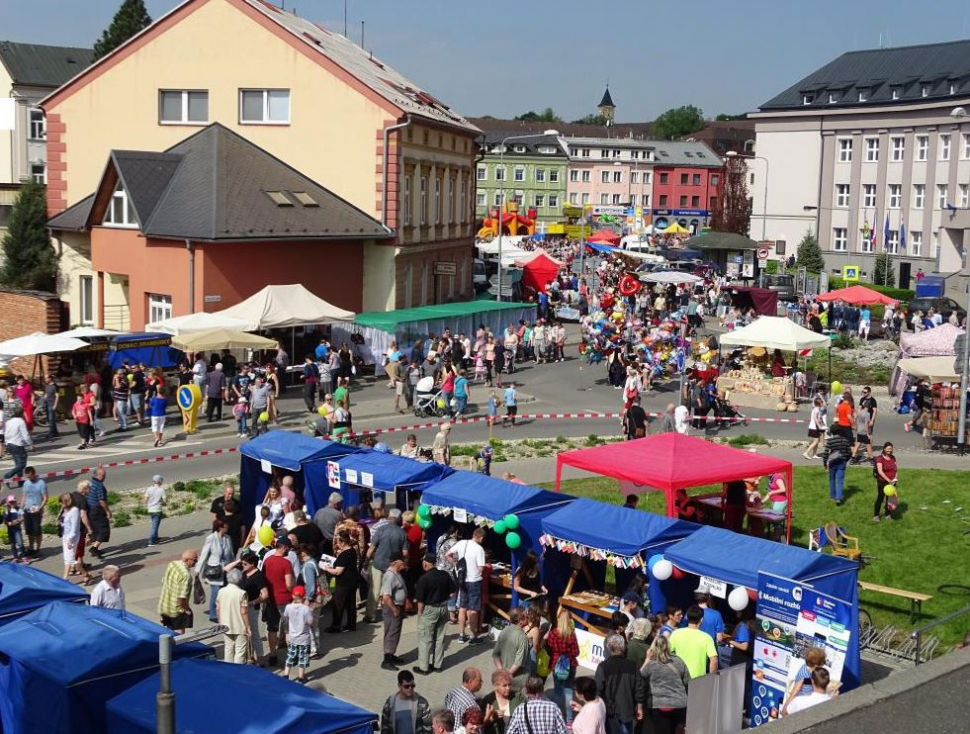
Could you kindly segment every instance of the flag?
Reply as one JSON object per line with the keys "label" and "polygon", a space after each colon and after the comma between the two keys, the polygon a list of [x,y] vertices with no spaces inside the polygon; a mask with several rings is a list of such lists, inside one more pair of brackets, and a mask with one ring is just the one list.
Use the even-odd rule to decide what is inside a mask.
{"label": "flag", "polygon": [[900,228],[899,254],[906,254],[906,231],[904,222],[901,221]]}
{"label": "flag", "polygon": [[869,232],[869,239],[871,246],[871,251],[875,252],[877,247],[877,236],[875,226],[877,216],[874,210],[873,225]]}
{"label": "flag", "polygon": [[884,241],[883,246],[888,252],[888,248],[890,236],[890,226],[889,213],[887,212],[885,221],[884,232]]}
{"label": "flag", "polygon": [[949,201],[947,201],[949,200],[945,201],[945,207],[948,211],[952,212],[956,212],[957,211],[957,207]]}

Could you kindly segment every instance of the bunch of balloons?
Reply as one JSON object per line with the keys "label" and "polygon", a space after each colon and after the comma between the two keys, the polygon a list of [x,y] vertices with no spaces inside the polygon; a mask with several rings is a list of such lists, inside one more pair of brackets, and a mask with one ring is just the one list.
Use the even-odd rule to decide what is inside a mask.
{"label": "bunch of balloons", "polygon": [[417,507],[417,524],[421,529],[426,530],[430,528],[432,524],[430,506],[422,504]]}
{"label": "bunch of balloons", "polygon": [[521,535],[515,531],[519,528],[520,522],[519,518],[514,514],[508,514],[501,520],[496,521],[492,530],[501,535],[505,535],[505,541],[508,548],[514,550],[520,547],[522,542]]}

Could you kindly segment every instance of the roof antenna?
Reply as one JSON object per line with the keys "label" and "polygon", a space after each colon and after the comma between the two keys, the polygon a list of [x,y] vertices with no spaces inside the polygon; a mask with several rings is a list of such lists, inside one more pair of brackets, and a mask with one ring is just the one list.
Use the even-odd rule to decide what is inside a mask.
{"label": "roof antenna", "polygon": [[365,25],[365,21],[361,19],[361,36],[360,45],[363,50],[364,47]]}

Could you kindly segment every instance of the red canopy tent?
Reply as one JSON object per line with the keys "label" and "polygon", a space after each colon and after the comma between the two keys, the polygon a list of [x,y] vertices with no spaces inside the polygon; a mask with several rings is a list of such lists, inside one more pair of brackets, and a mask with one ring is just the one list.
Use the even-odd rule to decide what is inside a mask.
{"label": "red canopy tent", "polygon": [[854,305],[861,305],[882,304],[895,306],[898,301],[876,291],[861,285],[856,285],[828,292],[815,297],[820,301],[841,301]]}
{"label": "red canopy tent", "polygon": [[612,245],[618,245],[621,240],[620,236],[611,230],[602,229],[586,239],[590,242],[611,244]]}
{"label": "red canopy tent", "polygon": [[667,517],[676,517],[675,498],[677,490],[779,473],[784,473],[788,495],[786,526],[786,538],[790,540],[792,509],[792,463],[778,458],[736,449],[678,433],[664,433],[640,439],[559,453],[557,457],[556,490],[560,489],[563,465],[629,482],[665,492]]}
{"label": "red canopy tent", "polygon": [[537,255],[523,265],[523,272],[521,283],[524,288],[531,288],[537,292],[544,290],[548,284],[555,280],[562,264],[543,251],[540,251]]}

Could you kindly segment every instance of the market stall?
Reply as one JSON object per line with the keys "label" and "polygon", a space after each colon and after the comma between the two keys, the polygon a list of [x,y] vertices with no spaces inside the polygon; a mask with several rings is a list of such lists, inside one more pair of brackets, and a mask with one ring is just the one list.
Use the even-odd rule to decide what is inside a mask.
{"label": "market stall", "polygon": [[408,351],[416,340],[426,340],[431,333],[439,335],[449,328],[453,334],[465,333],[473,336],[480,325],[486,325],[496,335],[502,334],[510,323],[517,324],[521,318],[531,322],[537,317],[535,304],[485,301],[471,301],[386,311],[358,313],[352,321],[342,321],[332,325],[331,343],[335,348],[347,342],[355,355],[368,365],[374,365],[377,374],[384,374],[383,359],[394,341],[400,349]]}
{"label": "market stall", "polygon": [[251,350],[275,350],[280,347],[277,341],[262,336],[224,327],[214,328],[188,332],[172,337],[172,344],[185,351],[202,352],[225,349],[236,350],[246,349]]}
{"label": "market stall", "polygon": [[[377,723],[376,715],[345,701],[284,679],[267,670],[255,666],[235,665],[213,660],[181,659],[171,665],[171,688],[176,697],[175,730],[181,733],[213,731],[238,732],[256,732],[266,734],[370,734]],[[111,699],[107,703],[107,734],[153,734],[157,731],[156,698],[160,685],[159,674],[155,673]],[[236,703],[218,707],[218,715],[213,712],[213,701]],[[213,723],[217,715],[218,725]]]}
{"label": "market stall", "polygon": [[847,287],[816,295],[816,301],[827,302],[840,301],[852,305],[873,305],[878,304],[896,306],[899,301],[860,284]]}
{"label": "market stall", "polygon": [[386,508],[396,507],[402,510],[412,509],[423,491],[456,471],[452,468],[435,462],[423,461],[368,449],[364,449],[335,460],[340,481],[340,491],[344,498],[345,506],[360,505],[364,508],[378,492],[384,496]]}
{"label": "market stall", "polygon": [[[964,330],[945,322],[937,327],[914,333],[908,332],[901,334],[899,355],[902,359],[924,357],[950,357],[951,364],[955,353],[955,344],[957,336],[964,334]],[[906,389],[910,380],[901,368],[901,364],[897,363],[889,384],[890,395],[902,395]],[[909,374],[913,377],[921,376],[914,373]],[[908,400],[902,399],[901,403],[905,404]]]}
{"label": "market stall", "polygon": [[778,316],[778,293],[769,289],[753,287],[728,285],[727,290],[731,298],[731,306],[746,312],[753,308],[758,316]]}
{"label": "market stall", "polygon": [[310,516],[318,509],[326,506],[330,492],[341,489],[337,459],[362,450],[357,447],[284,431],[271,431],[240,445],[240,495],[244,523],[247,527],[253,523],[256,508],[262,501],[270,484],[288,475],[294,478],[295,491],[303,494],[306,510]]}
{"label": "market stall", "polygon": [[25,564],[7,563],[0,563],[0,627],[7,625],[32,612],[55,601],[72,602],[86,604],[90,595],[81,587],[57,576]]}
{"label": "market stall", "polygon": [[761,316],[750,325],[723,335],[720,340],[721,347],[745,347],[764,350],[749,356],[743,368],[724,373],[718,378],[717,389],[728,391],[731,402],[744,406],[780,410],[797,411],[795,387],[790,370],[785,370],[783,376],[769,374],[772,364],[767,352],[775,350],[790,352],[820,348],[829,349],[831,343],[829,337],[804,328],[786,317]]}
{"label": "market stall", "polygon": [[[666,550],[661,557],[673,567],[653,576],[674,579],[675,575],[691,575],[674,583],[662,582],[673,603],[689,603],[693,592],[703,578],[708,589],[714,587],[721,607],[726,601],[735,612],[744,609],[757,595],[760,573],[797,581],[803,586],[847,602],[851,610],[849,646],[845,653],[842,692],[859,684],[861,668],[858,628],[858,563],[844,558],[812,551],[795,546],[787,546],[717,528],[704,527]],[[793,634],[780,629],[779,637]],[[720,584],[734,586],[730,591]],[[824,637],[816,641],[824,645]]]}
{"label": "market stall", "polygon": [[176,336],[188,333],[217,328],[225,328],[243,330],[251,323],[247,320],[206,312],[199,312],[153,322],[146,325],[147,330],[155,332],[163,332]]}
{"label": "market stall", "polygon": [[[574,619],[587,628],[596,630],[597,618],[608,620],[615,608],[614,601],[626,590],[637,575],[646,573],[646,560],[696,531],[700,525],[583,498],[579,498],[542,519],[539,543],[544,548],[542,577],[553,598],[559,597],[561,605],[570,609]],[[653,612],[664,609],[665,599],[657,583],[647,587]],[[614,569],[615,587],[613,595],[604,595],[607,565]]]}
{"label": "market stall", "polygon": [[107,343],[90,344],[86,349],[91,351],[106,350],[105,360],[114,370],[128,365],[143,363],[147,366],[167,368],[176,366],[180,362],[185,360],[185,354],[171,345],[172,338],[170,334],[162,333],[143,332],[122,334],[110,338]]}
{"label": "market stall", "polygon": [[[0,723],[4,732],[55,732],[66,734],[105,731],[107,722],[105,702],[159,670],[159,635],[174,634],[160,625],[124,611],[67,602],[54,602],[0,629]],[[172,646],[173,659],[208,657],[214,653],[212,648],[197,641]]]}
{"label": "market stall", "polygon": [[559,453],[557,457],[556,490],[560,489],[563,466],[567,466],[619,480],[618,490],[624,494],[660,491],[665,492],[667,517],[678,517],[674,499],[678,490],[778,474],[784,477],[787,493],[786,513],[777,517],[777,522],[785,522],[785,540],[790,540],[792,509],[792,463],[784,460],[709,442],[702,439],[676,433],[664,433],[635,440]]}
{"label": "market stall", "polygon": [[528,258],[522,258],[516,261],[516,265],[522,262],[523,276],[521,282],[527,293],[536,294],[546,289],[549,284],[555,281],[563,264],[540,249]]}
{"label": "market stall", "polygon": [[491,585],[506,588],[508,593],[491,594],[489,607],[496,613],[506,617],[506,612],[498,602],[517,602],[517,596],[512,591],[511,579],[522,556],[530,549],[539,551],[542,518],[576,499],[570,496],[479,474],[461,471],[453,474],[432,486],[423,493],[422,502],[427,508],[427,539],[429,548],[434,549],[440,536],[454,524],[462,529],[463,537],[468,537],[475,526],[486,528],[489,532],[484,545],[492,557],[493,566],[498,565],[499,572],[492,574]]}

